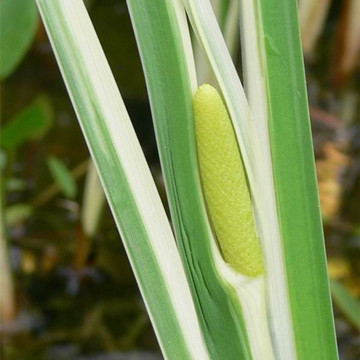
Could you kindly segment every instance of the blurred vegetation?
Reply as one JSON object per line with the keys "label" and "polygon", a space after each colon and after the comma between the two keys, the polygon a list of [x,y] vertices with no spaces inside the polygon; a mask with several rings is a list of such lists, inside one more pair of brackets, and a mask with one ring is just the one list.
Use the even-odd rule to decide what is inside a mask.
{"label": "blurred vegetation", "polygon": [[[45,32],[33,1],[15,0],[0,0],[1,149],[0,156],[1,182],[0,280],[1,290],[1,358],[8,360],[49,359],[161,359],[157,343],[138,290],[123,247],[90,161],[88,152]],[[334,301],[339,348],[342,359],[354,360],[360,357],[359,341],[360,256],[360,89],[358,21],[353,21],[357,0],[319,2],[311,0],[301,0],[300,10],[311,115],[329,267]],[[165,198],[142,70],[125,2],[121,0],[89,0],[87,6],[124,99],[161,194]]]}

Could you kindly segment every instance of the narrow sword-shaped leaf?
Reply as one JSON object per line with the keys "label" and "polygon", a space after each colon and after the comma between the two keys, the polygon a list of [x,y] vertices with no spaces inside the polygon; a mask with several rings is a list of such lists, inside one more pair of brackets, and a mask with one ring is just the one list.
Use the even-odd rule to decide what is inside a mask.
{"label": "narrow sword-shaped leaf", "polygon": [[169,359],[209,359],[203,343],[189,289],[176,245],[162,204],[119,92],[82,0],[38,0],[37,2],[81,126],[83,131],[125,246],[165,357]]}
{"label": "narrow sword-shaped leaf", "polygon": [[296,348],[296,355],[299,360],[334,360],[338,358],[328,280],[316,176],[305,81],[297,11],[297,2],[293,0],[263,0],[257,2],[258,37],[261,42],[264,75],[267,92],[269,130],[278,215],[285,258],[286,275],[290,301],[291,314]]}
{"label": "narrow sword-shaped leaf", "polygon": [[175,232],[192,287],[195,302],[204,337],[212,359],[222,360],[239,359],[252,359],[249,343],[245,329],[240,305],[236,293],[222,277],[218,269],[213,253],[217,253],[220,257],[218,261],[224,263],[220,256],[208,221],[202,194],[197,162],[193,113],[193,94],[197,87],[186,19],[181,2],[176,0],[127,0],[144,68],[150,99],[159,150]]}
{"label": "narrow sword-shaped leaf", "polygon": [[287,289],[284,254],[282,247],[276,212],[276,205],[274,191],[272,184],[271,163],[269,148],[260,146],[266,139],[267,124],[257,123],[260,129],[256,128],[251,110],[243,88],[223,38],[210,4],[208,0],[184,0],[191,22],[199,40],[205,50],[227,106],[237,136],[248,178],[256,216],[258,233],[262,242],[265,256],[267,302],[268,314],[274,348],[275,356],[284,359],[294,359],[294,342],[292,336],[292,328],[289,300]]}
{"label": "narrow sword-shaped leaf", "polygon": [[257,189],[262,203],[258,210],[264,224],[266,236],[263,236],[263,241],[267,266],[267,298],[270,323],[275,351],[279,359],[291,359],[296,358],[296,354],[288,291],[286,280],[284,254],[278,217],[271,154],[268,120],[267,88],[265,81],[265,72],[262,65],[263,50],[259,44],[260,40],[261,23],[256,15],[255,1],[240,1],[240,8],[241,38],[245,88],[253,116],[251,123],[253,138],[252,144],[254,148],[254,168],[260,185]]}
{"label": "narrow sword-shaped leaf", "polygon": [[[265,40],[272,63],[271,69],[273,94],[278,93],[276,106],[278,117],[271,117],[269,131],[281,143],[280,137],[286,140],[287,148],[275,144],[281,151],[276,150],[277,157],[282,159],[282,168],[274,166],[275,182],[273,188],[277,197],[275,202],[274,196],[268,191],[272,178],[269,167],[275,158],[270,159],[270,151],[260,145],[267,137],[268,127],[262,120],[261,109],[251,116],[243,91],[230,58],[226,53],[226,48],[208,2],[197,0],[186,0],[188,13],[199,38],[206,51],[230,112],[239,141],[255,205],[258,228],[265,250],[267,276],[268,307],[276,356],[282,359],[292,359],[302,355],[301,359],[316,357],[329,342],[329,348],[323,352],[324,360],[328,354],[336,357],[336,353],[326,280],[323,247],[321,237],[315,241],[315,252],[311,251],[310,242],[320,233],[316,229],[316,215],[309,222],[312,212],[311,208],[317,201],[316,191],[310,190],[313,177],[312,158],[307,155],[311,139],[306,131],[308,125],[295,122],[293,135],[289,137],[286,133],[290,119],[300,119],[299,114],[308,108],[304,103],[301,111],[294,117],[294,112],[300,105],[293,106],[297,95],[302,102],[305,96],[295,91],[304,84],[295,68],[301,59],[301,53],[293,51],[297,45],[290,47],[291,36],[296,45],[296,21],[290,20],[290,12],[295,10],[295,5],[276,4],[284,7],[279,13],[284,15],[282,24],[277,27],[283,30],[273,29],[279,17],[273,10],[273,2],[266,2],[267,14],[262,16],[270,22],[266,32],[250,37],[247,32],[248,51],[254,48],[258,37]],[[305,271],[300,269],[303,265],[299,257],[300,252],[304,254],[310,266],[306,270],[307,283],[317,287],[325,308],[319,312],[320,300],[313,297],[306,305],[305,300],[310,292],[310,286],[306,293],[302,292],[301,279]],[[284,182],[287,175],[286,159],[289,155],[289,149],[298,154],[290,162],[297,175],[296,182],[288,181],[289,188],[286,199],[279,200],[278,191],[284,195],[282,186],[276,181],[280,176]],[[298,242],[287,236],[291,233],[295,234],[294,229],[289,228],[289,223],[305,225],[308,231],[306,241]],[[290,196],[296,183],[302,193],[302,212],[296,209],[297,201],[292,201]],[[283,59],[291,59],[284,68],[277,47],[277,42],[269,35],[274,30],[283,48]],[[264,53],[257,54],[252,52],[248,57],[250,63],[258,61]],[[249,80],[254,84],[250,89],[255,89],[261,79],[248,75]],[[306,327],[312,328],[311,314],[320,321],[309,331],[305,331]],[[302,238],[304,232],[299,226],[296,231],[296,238]],[[274,79],[279,76],[286,81],[284,88]],[[276,131],[271,128],[272,121],[282,124]],[[288,117],[283,117],[283,123],[279,120],[287,108]],[[298,259],[298,265],[291,266],[292,259]],[[303,132],[296,134],[295,128],[304,128]],[[309,196],[305,192],[305,188],[310,191],[311,200],[307,202]],[[285,209],[288,205],[293,210],[285,214]],[[249,96],[253,109],[256,102]],[[294,145],[290,143],[294,137],[298,139]],[[275,218],[279,207],[283,208]],[[285,52],[289,47],[291,55]],[[270,112],[274,112],[272,102]],[[301,144],[301,136],[306,140]],[[288,233],[284,236],[284,227]],[[283,77],[284,70],[288,74]],[[314,266],[318,259],[318,267]],[[305,157],[308,161],[305,167]],[[289,219],[290,213],[294,218]],[[244,16],[248,18],[249,12]],[[274,210],[269,212],[266,208]]]}
{"label": "narrow sword-shaped leaf", "polygon": [[[228,49],[233,59],[236,58],[239,48],[239,40],[238,7],[238,0],[231,0],[230,3],[220,0],[212,0],[212,4],[215,13],[220,25]],[[200,43],[193,39],[193,45],[196,69],[197,76],[199,84],[207,83],[211,84],[216,82],[216,80],[210,66],[206,55],[205,55]],[[220,19],[223,18],[223,23]]]}

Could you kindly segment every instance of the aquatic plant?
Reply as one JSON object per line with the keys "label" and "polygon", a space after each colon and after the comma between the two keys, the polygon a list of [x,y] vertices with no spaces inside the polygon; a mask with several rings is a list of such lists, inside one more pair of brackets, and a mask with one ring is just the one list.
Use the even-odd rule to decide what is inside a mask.
{"label": "aquatic plant", "polygon": [[[81,126],[135,274],[165,358],[172,359],[301,359],[337,359],[316,181],[297,16],[296,1],[240,1],[241,41],[245,90],[242,85],[212,7],[208,0],[127,0],[144,69],[174,233],[171,227],[120,94],[82,0],[36,0]],[[199,90],[192,46],[197,41],[208,62],[214,86],[204,85]],[[223,26],[232,10],[231,1],[219,2]],[[191,39],[186,13],[197,39]]]}

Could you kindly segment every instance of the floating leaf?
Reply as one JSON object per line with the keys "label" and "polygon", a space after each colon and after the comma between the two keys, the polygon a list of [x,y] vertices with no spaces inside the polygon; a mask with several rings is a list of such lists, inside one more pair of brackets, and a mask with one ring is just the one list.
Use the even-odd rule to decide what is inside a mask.
{"label": "floating leaf", "polygon": [[28,50],[35,36],[38,22],[38,13],[36,7],[35,1],[29,0],[1,0],[0,5],[0,79],[3,79],[10,75],[16,68]]}

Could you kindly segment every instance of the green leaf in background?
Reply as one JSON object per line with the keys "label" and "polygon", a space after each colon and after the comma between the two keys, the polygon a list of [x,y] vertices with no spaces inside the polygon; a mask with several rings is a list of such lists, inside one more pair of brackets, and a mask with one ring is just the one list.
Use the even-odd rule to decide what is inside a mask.
{"label": "green leaf in background", "polygon": [[94,164],[92,161],[90,161],[86,177],[84,190],[83,195],[83,200],[82,207],[81,218],[83,229],[88,238],[92,238],[96,233],[97,229],[104,207],[106,199],[105,194]]}
{"label": "green leaf in background", "polygon": [[1,148],[0,151],[0,171],[4,170],[6,166],[7,162],[7,155]]}
{"label": "green leaf in background", "polygon": [[33,208],[28,204],[22,203],[18,203],[7,207],[5,215],[6,225],[11,226],[21,223],[26,220],[29,216],[31,216],[33,212]]}
{"label": "green leaf in background", "polygon": [[347,319],[360,331],[360,301],[354,298],[342,284],[335,280],[331,280],[331,287],[332,297],[334,302],[338,307]]}
{"label": "green leaf in background", "polygon": [[25,189],[26,189],[26,184],[27,186],[26,180],[19,178],[13,177],[6,180],[6,190],[9,191],[21,191]]}
{"label": "green leaf in background", "polygon": [[14,150],[28,140],[37,140],[43,137],[47,133],[53,122],[53,117],[51,105],[46,97],[42,96],[37,98],[34,102],[18,114],[12,119],[6,123],[1,132],[1,146],[8,150]]}
{"label": "green leaf in background", "polygon": [[3,79],[10,75],[21,61],[29,48],[35,36],[38,22],[38,14],[35,1],[31,0],[2,0],[0,3],[0,79]]}
{"label": "green leaf in background", "polygon": [[61,189],[65,196],[69,198],[75,198],[77,190],[76,183],[71,173],[62,161],[57,158],[53,156],[49,156],[47,160],[48,166],[51,173],[56,182]]}

